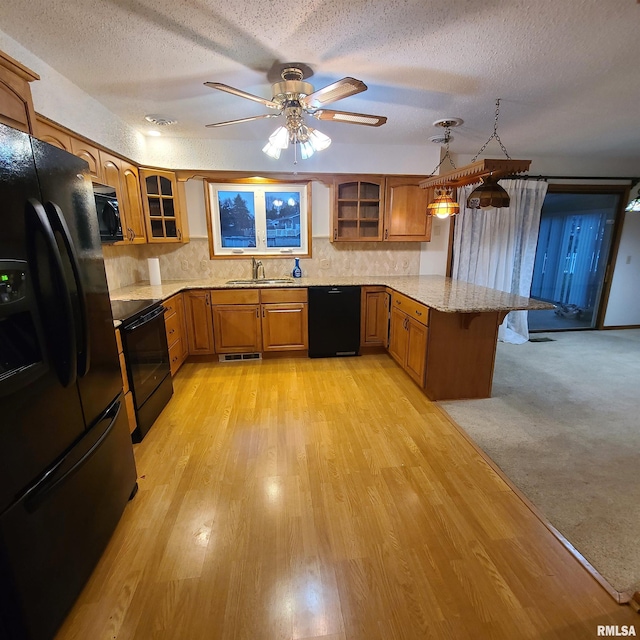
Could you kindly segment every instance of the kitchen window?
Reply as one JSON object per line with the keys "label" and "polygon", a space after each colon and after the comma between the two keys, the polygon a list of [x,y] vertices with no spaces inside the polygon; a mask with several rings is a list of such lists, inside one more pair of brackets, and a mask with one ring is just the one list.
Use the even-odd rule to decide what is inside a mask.
{"label": "kitchen window", "polygon": [[258,256],[311,256],[310,227],[311,182],[303,183],[290,183],[248,184],[238,183],[207,183],[208,193],[209,225],[211,257]]}

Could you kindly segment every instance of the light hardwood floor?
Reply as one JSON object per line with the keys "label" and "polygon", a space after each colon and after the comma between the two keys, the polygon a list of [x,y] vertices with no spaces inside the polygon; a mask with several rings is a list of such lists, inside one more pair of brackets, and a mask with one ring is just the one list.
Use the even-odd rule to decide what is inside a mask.
{"label": "light hardwood floor", "polygon": [[355,358],[285,359],[243,363],[186,363],[174,380],[175,396],[136,451],[140,490],[128,507],[101,561],[56,639],[63,640],[252,639],[445,639],[596,638],[598,624],[633,625],[640,634],[640,618],[627,606],[618,605],[558,542],[446,418],[386,354]]}

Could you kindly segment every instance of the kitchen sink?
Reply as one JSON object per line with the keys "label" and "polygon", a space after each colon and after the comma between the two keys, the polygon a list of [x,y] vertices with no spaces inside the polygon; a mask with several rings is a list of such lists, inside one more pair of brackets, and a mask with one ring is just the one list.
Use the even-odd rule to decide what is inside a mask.
{"label": "kitchen sink", "polygon": [[260,279],[240,279],[230,280],[225,283],[228,284],[250,284],[254,285],[263,284],[285,284],[294,282],[294,278],[262,278]]}

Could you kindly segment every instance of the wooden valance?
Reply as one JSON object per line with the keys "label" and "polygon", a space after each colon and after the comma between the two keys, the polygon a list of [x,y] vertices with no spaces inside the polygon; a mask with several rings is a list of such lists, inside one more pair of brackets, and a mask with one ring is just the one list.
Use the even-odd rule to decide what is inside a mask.
{"label": "wooden valance", "polygon": [[422,188],[428,188],[440,185],[445,185],[456,187],[478,182],[483,178],[491,175],[495,177],[502,177],[528,171],[532,161],[528,160],[506,159],[484,159],[440,175],[434,175],[420,182],[419,186]]}

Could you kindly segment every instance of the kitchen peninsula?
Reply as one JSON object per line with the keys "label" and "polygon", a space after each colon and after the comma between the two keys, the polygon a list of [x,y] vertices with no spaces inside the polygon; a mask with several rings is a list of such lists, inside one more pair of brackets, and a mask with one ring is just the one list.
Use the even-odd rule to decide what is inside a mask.
{"label": "kitchen peninsula", "polygon": [[366,332],[365,325],[369,315],[366,308],[365,295],[368,291],[386,295],[386,317],[390,318],[387,337],[380,343],[417,383],[431,400],[490,397],[498,329],[507,313],[513,310],[535,310],[553,308],[547,303],[441,276],[363,276],[341,277],[328,276],[321,278],[303,278],[271,285],[258,281],[239,284],[213,278],[168,281],[156,286],[140,283],[111,291],[112,300],[153,299],[165,300],[182,292],[198,290],[250,290],[254,292],[270,289],[282,291],[318,286],[359,285],[363,292],[363,346]]}

